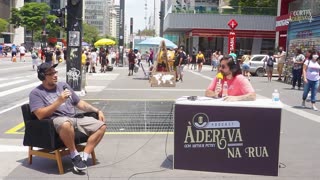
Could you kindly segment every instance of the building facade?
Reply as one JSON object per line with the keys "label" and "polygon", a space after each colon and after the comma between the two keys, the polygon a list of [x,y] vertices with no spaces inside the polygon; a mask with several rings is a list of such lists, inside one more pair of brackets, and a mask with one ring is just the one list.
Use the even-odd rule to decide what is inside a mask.
{"label": "building facade", "polygon": [[109,31],[111,36],[114,37],[119,37],[119,30],[120,20],[119,22],[120,18],[120,6],[118,5],[112,4],[109,9],[110,15],[109,19],[110,19],[109,29],[110,29]]}
{"label": "building facade", "polygon": [[84,22],[85,22],[90,25],[96,27],[100,35],[104,35],[109,33],[109,28],[108,30],[109,25],[109,21],[108,2],[107,4],[105,0],[85,0],[83,8],[84,8],[84,14],[83,12]]}
{"label": "building facade", "polygon": [[169,0],[166,4],[166,12],[164,22],[164,37],[174,42],[179,46],[180,45],[185,46],[188,53],[192,53],[194,51],[202,50],[208,59],[210,57],[213,50],[221,50],[224,54],[228,53],[228,38],[230,30],[231,30],[227,23],[232,19],[236,20],[238,24],[234,31],[236,35],[236,54],[241,55],[245,52],[252,54],[266,53],[269,51],[274,50],[276,33],[275,28],[276,12],[276,8],[271,9],[267,8],[263,11],[267,15],[261,15],[261,10],[264,7],[254,8],[246,7],[246,9],[239,7],[229,7],[228,1],[208,0],[191,0],[187,1],[179,0]]}
{"label": "building facade", "polygon": [[282,47],[287,48],[288,54],[289,59],[293,54],[294,48],[298,47],[305,51],[310,48],[313,48],[319,51],[320,37],[319,31],[320,1],[318,0],[310,0],[306,1],[302,0],[279,0],[278,4],[278,14],[276,23],[277,39],[277,44]]}

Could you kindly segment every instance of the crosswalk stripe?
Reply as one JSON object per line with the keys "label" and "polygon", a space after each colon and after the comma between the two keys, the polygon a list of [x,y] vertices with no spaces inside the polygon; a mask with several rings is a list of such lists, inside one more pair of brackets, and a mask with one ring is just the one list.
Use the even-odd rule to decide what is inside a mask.
{"label": "crosswalk stripe", "polygon": [[29,80],[17,80],[15,81],[14,81],[6,83],[0,84],[0,88],[3,87],[9,86],[12,85],[17,84],[28,81]]}
{"label": "crosswalk stripe", "polygon": [[1,97],[11,94],[24,90],[29,88],[34,87],[40,84],[42,82],[36,82],[34,83],[33,83],[23,86],[15,88],[0,92],[0,97]]}
{"label": "crosswalk stripe", "polygon": [[2,114],[11,110],[18,107],[23,106],[21,105],[25,104],[29,102],[29,99],[27,98],[10,107],[6,109],[0,111],[0,114]]}

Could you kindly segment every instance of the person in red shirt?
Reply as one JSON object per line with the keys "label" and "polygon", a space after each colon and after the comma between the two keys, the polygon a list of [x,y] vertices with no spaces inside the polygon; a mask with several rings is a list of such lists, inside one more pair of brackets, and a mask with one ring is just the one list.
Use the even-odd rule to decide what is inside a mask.
{"label": "person in red shirt", "polygon": [[[227,81],[228,87],[227,95],[228,96],[224,97],[224,101],[252,101],[256,99],[256,94],[252,86],[248,80],[248,79],[243,76],[242,73],[239,63],[230,56],[228,57],[223,57],[220,61],[219,71],[222,73],[223,77],[220,84],[223,85],[225,81],[226,83]],[[216,76],[210,84],[206,90],[205,94],[206,95],[204,96],[217,98],[222,97],[222,88],[217,87],[218,79]]]}
{"label": "person in red shirt", "polygon": [[132,75],[131,76],[134,74],[133,73],[134,67],[136,56],[132,49],[130,49],[129,52],[128,56],[129,66],[129,72],[128,76]]}

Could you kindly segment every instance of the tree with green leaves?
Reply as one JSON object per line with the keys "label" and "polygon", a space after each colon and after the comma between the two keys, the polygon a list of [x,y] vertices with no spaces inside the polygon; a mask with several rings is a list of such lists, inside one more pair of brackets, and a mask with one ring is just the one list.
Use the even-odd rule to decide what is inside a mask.
{"label": "tree with green leaves", "polygon": [[154,29],[150,29],[144,28],[146,29],[141,30],[143,31],[139,30],[138,32],[138,36],[155,36],[156,33]]}
{"label": "tree with green leaves", "polygon": [[118,43],[118,39],[117,38],[110,35],[105,35],[104,38],[110,39],[115,41],[116,43],[117,45]]}
{"label": "tree with green leaves", "polygon": [[12,8],[11,13],[12,11],[12,16],[10,19],[10,24],[13,24],[15,28],[22,27],[26,28],[26,30],[31,32],[32,36],[32,43],[34,39],[34,33],[39,34],[39,32],[43,31],[44,28],[50,32],[49,36],[56,36],[56,35],[60,30],[60,29],[54,22],[54,21],[57,17],[49,14],[50,8],[46,3],[40,3],[32,2],[30,3],[25,3],[24,6],[19,9],[15,8]]}
{"label": "tree with green leaves", "polygon": [[249,14],[254,15],[252,14],[259,15],[271,15],[276,16],[277,8],[277,1],[273,0],[230,0],[230,2],[229,2],[231,7],[237,7],[239,13],[242,14]]}
{"label": "tree with green leaves", "polygon": [[4,19],[0,18],[0,32],[4,32],[7,31],[8,27],[8,22]]}
{"label": "tree with green leaves", "polygon": [[83,23],[83,41],[84,41],[90,44],[94,44],[94,42],[95,42],[100,38],[99,36],[99,32],[97,28],[93,26],[86,23]]}

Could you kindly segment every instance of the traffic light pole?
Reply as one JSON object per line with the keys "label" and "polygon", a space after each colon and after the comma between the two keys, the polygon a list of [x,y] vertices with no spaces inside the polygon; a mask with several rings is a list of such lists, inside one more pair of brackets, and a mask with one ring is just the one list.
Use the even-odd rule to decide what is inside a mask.
{"label": "traffic light pole", "polygon": [[82,43],[81,45],[83,31],[82,28],[82,18],[83,0],[68,0],[67,3],[67,58],[66,62],[67,66],[66,71],[66,80],[73,90],[77,92],[81,95],[84,95],[85,76],[85,72],[83,70],[81,62],[82,50]]}
{"label": "traffic light pole", "polygon": [[124,15],[125,10],[124,5],[125,7],[125,0],[120,0],[120,9],[119,30],[119,41],[118,39],[119,45],[119,56],[120,56],[119,58],[120,62],[119,60],[119,65],[117,65],[121,67],[123,66],[123,62],[124,46],[124,23],[125,23],[124,19],[125,19],[124,17],[125,13]]}
{"label": "traffic light pole", "polygon": [[42,42],[41,47],[42,49],[46,47],[46,34],[47,36],[46,31],[46,20],[47,22],[46,18],[46,14],[44,12],[42,21],[43,25],[43,30],[41,34],[42,36]]}
{"label": "traffic light pole", "polygon": [[133,49],[133,43],[134,39],[133,34],[133,19],[131,16],[130,21],[130,49]]}
{"label": "traffic light pole", "polygon": [[164,21],[165,7],[165,1],[163,0],[161,0],[160,7],[159,17],[160,19],[160,29],[159,33],[160,31],[159,36],[162,37],[163,37],[163,31]]}

